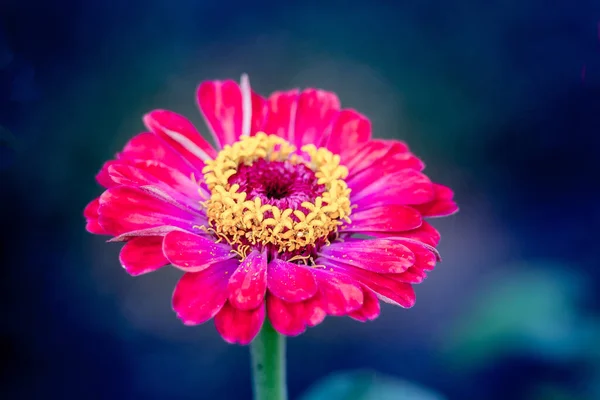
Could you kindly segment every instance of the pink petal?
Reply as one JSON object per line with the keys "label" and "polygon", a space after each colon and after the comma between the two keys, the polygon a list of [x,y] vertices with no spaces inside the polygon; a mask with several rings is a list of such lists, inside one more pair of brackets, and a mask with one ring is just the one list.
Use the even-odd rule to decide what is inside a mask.
{"label": "pink petal", "polygon": [[[131,186],[137,186],[142,191],[149,193],[174,206],[182,209],[191,214],[196,214],[204,216],[204,211],[199,204],[198,191],[193,189],[197,186],[176,171],[153,161],[141,161],[136,164],[140,166],[118,163],[111,165],[108,169],[108,173],[112,180],[120,185]],[[152,171],[176,186],[176,189],[154,175]],[[193,198],[181,192],[182,187]],[[172,182],[178,178],[179,182]]]}
{"label": "pink petal", "polygon": [[283,138],[292,143],[294,142],[294,129],[296,118],[296,112],[298,104],[298,89],[285,92],[275,92],[268,98],[267,103],[268,110],[266,120],[263,127],[263,131],[267,134],[272,134]]}
{"label": "pink petal", "polygon": [[275,296],[267,296],[267,312],[270,320],[274,328],[280,333],[289,336],[295,336],[305,331],[306,327],[313,327],[320,323],[325,319],[326,315],[325,299],[321,293],[317,292],[313,297],[306,301],[300,302],[287,302]]}
{"label": "pink petal", "polygon": [[418,284],[422,282],[427,276],[426,272],[419,268],[415,267],[411,267],[406,271],[400,274],[390,274],[390,278],[403,282],[413,284]]}
{"label": "pink petal", "polygon": [[105,162],[101,169],[97,174],[95,178],[98,183],[105,188],[113,187],[119,185],[113,181],[108,172],[109,167],[114,164],[120,161],[111,160],[106,162]]}
{"label": "pink petal", "polygon": [[355,148],[347,151],[346,159],[344,164],[349,170],[348,179],[351,179],[354,175],[375,164],[385,157],[395,147],[396,143],[401,143],[401,142],[381,140],[370,140],[359,145]]}
{"label": "pink petal", "polygon": [[318,288],[315,277],[310,269],[291,262],[275,259],[268,266],[268,278],[267,283],[269,291],[274,295],[287,302],[299,302],[307,299],[313,296],[317,292]]}
{"label": "pink petal", "polygon": [[405,271],[415,263],[416,258],[411,250],[398,241],[382,239],[375,239],[371,240],[361,240],[341,242],[336,242],[324,247],[321,251],[320,256],[337,262],[351,265],[374,272],[385,273],[401,273]]}
{"label": "pink petal", "polygon": [[[167,165],[159,161],[153,160],[140,160],[132,162],[133,166],[150,174],[155,177],[158,181],[166,184],[176,191],[195,201],[199,201],[207,199],[209,194],[205,192],[204,196],[200,196],[200,188],[197,181],[192,180],[190,176],[185,175],[178,170]],[[203,179],[203,176],[201,175],[193,177],[196,179]]]}
{"label": "pink petal", "polygon": [[195,217],[142,191],[137,188],[121,186],[109,189],[100,196],[98,212],[100,225],[109,233],[113,235],[120,235],[128,232],[162,226],[174,226],[189,230],[195,223]]}
{"label": "pink petal", "polygon": [[394,204],[403,205],[412,205],[425,203],[431,201],[434,197],[434,190],[433,185],[428,177],[420,172],[413,169],[405,169],[382,175],[378,170],[373,170],[369,177],[365,175],[365,179],[361,180],[354,180],[351,187],[352,191],[351,201],[360,208]]}
{"label": "pink petal", "polygon": [[98,220],[99,216],[98,214],[99,202],[99,198],[96,198],[87,205],[84,210],[84,216],[86,219],[86,230],[91,233],[96,234],[107,234],[103,227],[99,224]]}
{"label": "pink petal", "polygon": [[343,110],[337,114],[337,118],[333,123],[327,147],[332,153],[342,155],[342,163],[346,159],[345,155],[350,153],[359,145],[369,140],[371,136],[371,123],[366,117],[353,110]]}
{"label": "pink petal", "polygon": [[341,316],[360,308],[363,302],[363,293],[359,284],[352,278],[342,273],[321,269],[315,266],[315,274],[323,300],[323,307],[328,315]]}
{"label": "pink petal", "polygon": [[275,296],[269,296],[267,299],[267,313],[269,320],[276,331],[283,335],[294,336],[301,334],[306,330],[305,308],[303,302],[295,303],[286,302]]}
{"label": "pink petal", "polygon": [[193,166],[199,169],[202,169],[204,162],[215,157],[216,152],[209,143],[204,140],[200,134],[189,120],[182,116],[173,112],[165,110],[156,110],[145,115],[143,119],[146,126],[153,132],[178,152]]}
{"label": "pink petal", "polygon": [[428,203],[419,205],[415,207],[420,211],[423,216],[428,217],[438,217],[447,216],[455,213],[458,211],[458,207],[453,199],[454,193],[450,188],[438,184],[434,184],[435,198]]}
{"label": "pink petal", "polygon": [[440,261],[440,257],[438,251],[434,247],[424,243],[410,239],[394,238],[393,240],[401,242],[405,246],[410,249],[415,256],[415,262],[414,267],[425,270],[433,270],[435,267],[437,261]]}
{"label": "pink petal", "polygon": [[242,132],[243,116],[242,93],[238,84],[230,79],[225,81],[211,81],[203,82],[199,87],[197,93],[197,101],[200,109],[218,144],[221,148],[227,144],[232,144],[240,139]]}
{"label": "pink petal", "polygon": [[303,302],[304,308],[304,319],[308,327],[313,327],[321,323],[325,318],[327,314],[325,304],[325,300],[323,296],[319,290],[314,296],[307,300]]}
{"label": "pink petal", "polygon": [[362,322],[375,319],[379,316],[380,312],[380,304],[379,300],[376,295],[373,291],[363,286],[363,291],[364,299],[362,307],[353,312],[349,314],[350,317]]}
{"label": "pink petal", "polygon": [[168,233],[175,230],[181,230],[183,229],[172,226],[160,226],[156,227],[132,231],[129,231],[123,234],[116,236],[107,242],[125,242],[137,237],[164,236]]}
{"label": "pink petal", "polygon": [[189,163],[184,160],[180,154],[154,134],[150,132],[146,132],[133,137],[125,146],[122,152],[117,155],[118,159],[124,161],[154,160],[162,163],[176,170],[180,171],[183,175],[190,176],[193,172],[197,175],[200,173],[199,169],[192,167]]}
{"label": "pink petal", "polygon": [[399,153],[394,155],[390,157],[389,164],[385,164],[381,165],[381,169],[388,168],[405,169],[407,168],[414,169],[418,171],[422,171],[425,167],[423,161],[413,154],[408,152],[404,153]]}
{"label": "pink petal", "polygon": [[175,266],[187,272],[196,272],[201,271],[214,264],[221,263],[235,256],[228,245],[219,244],[198,235],[181,231],[172,231],[165,236],[163,244],[163,252],[167,259]]}
{"label": "pink petal", "polygon": [[137,237],[125,243],[120,253],[120,261],[122,265],[129,274],[135,276],[154,271],[170,263],[163,254],[162,249],[163,238],[159,236],[150,236],[148,237]]}
{"label": "pink petal", "polygon": [[426,244],[413,239],[399,238],[395,238],[391,240],[401,243],[405,246],[410,249],[415,256],[415,264],[405,271],[399,274],[387,274],[387,276],[400,282],[415,284],[423,282],[427,276],[427,271],[433,270],[437,261],[440,259],[439,254],[435,248]]}
{"label": "pink petal", "polygon": [[263,127],[265,123],[266,117],[268,113],[268,109],[267,100],[261,96],[254,92],[252,92],[251,97],[252,109],[252,113],[250,127],[250,135],[253,136],[258,132],[263,131]]}
{"label": "pink petal", "polygon": [[399,236],[416,240],[432,246],[437,246],[441,238],[440,234],[432,225],[425,221],[423,221],[422,225],[415,229],[391,235],[395,236]]}
{"label": "pink petal", "polygon": [[[411,153],[407,152],[398,152],[398,150],[404,146],[395,142],[391,149],[381,158],[375,161],[367,168],[362,169],[360,172],[353,171],[353,174],[346,179],[349,186],[355,188],[354,190],[361,190],[373,182],[373,176],[387,176],[407,169],[421,171],[425,168],[421,160]],[[382,152],[378,151],[375,155]]]}
{"label": "pink petal", "polygon": [[407,283],[398,282],[394,284],[388,283],[394,281],[390,279],[386,284],[382,286],[377,283],[372,283],[368,285],[377,295],[379,299],[387,303],[405,308],[409,308],[413,307],[416,301],[416,297],[413,286]]}
{"label": "pink petal", "polygon": [[299,95],[296,115],[294,137],[295,141],[295,145],[299,148],[306,144],[314,144],[319,147],[325,144],[330,133],[332,119],[337,116],[340,109],[340,102],[335,93],[314,89],[306,89]]}
{"label": "pink petal", "polygon": [[227,298],[227,284],[229,277],[237,266],[237,260],[232,260],[221,264],[217,264],[200,272],[188,272],[183,275],[176,286],[173,295],[172,302],[173,308],[179,318],[187,325],[195,325],[204,323],[214,317],[223,307]]}
{"label": "pink petal", "polygon": [[317,263],[321,262],[329,268],[348,275],[353,279],[374,291],[381,300],[391,304],[397,305],[408,309],[414,305],[416,298],[414,290],[410,284],[398,281],[384,274],[376,273],[347,265],[342,265],[334,263],[330,261],[317,259]]}
{"label": "pink petal", "polygon": [[372,232],[396,232],[405,231],[417,228],[421,225],[422,221],[421,214],[411,207],[400,205],[386,205],[384,206],[378,206],[367,209],[359,209],[351,215],[351,223],[341,228],[348,232],[357,232],[361,233]]}
{"label": "pink petal", "polygon": [[243,260],[238,268],[233,274],[230,279],[228,287],[229,295],[229,303],[238,309],[247,310],[253,309],[262,304],[266,292],[267,284],[267,254],[254,250]]}
{"label": "pink petal", "polygon": [[215,326],[218,332],[220,333],[224,340],[232,344],[238,343],[242,345],[248,344],[253,340],[260,330],[265,318],[265,307],[263,305],[253,310],[240,310],[226,303],[221,310],[215,317]]}
{"label": "pink petal", "polygon": [[412,230],[401,232],[369,232],[367,235],[380,238],[401,239],[410,239],[434,247],[438,245],[441,237],[440,233],[431,225],[427,222],[423,221],[422,225],[418,228]]}

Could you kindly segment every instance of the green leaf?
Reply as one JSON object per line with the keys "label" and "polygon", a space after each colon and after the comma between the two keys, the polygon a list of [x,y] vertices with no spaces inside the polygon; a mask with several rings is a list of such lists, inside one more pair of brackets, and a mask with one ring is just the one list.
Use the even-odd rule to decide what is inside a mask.
{"label": "green leaf", "polygon": [[432,391],[420,387],[414,384],[388,376],[382,375],[375,372],[363,371],[348,371],[333,374],[314,384],[299,400],[444,400],[444,397]]}

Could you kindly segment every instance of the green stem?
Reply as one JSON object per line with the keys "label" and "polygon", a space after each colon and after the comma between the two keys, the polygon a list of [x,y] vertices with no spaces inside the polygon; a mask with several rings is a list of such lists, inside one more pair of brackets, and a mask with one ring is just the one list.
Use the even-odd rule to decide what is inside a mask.
{"label": "green stem", "polygon": [[250,346],[252,365],[254,400],[287,400],[286,376],[285,355],[285,337],[277,333],[267,320],[264,324],[259,334],[252,342]]}

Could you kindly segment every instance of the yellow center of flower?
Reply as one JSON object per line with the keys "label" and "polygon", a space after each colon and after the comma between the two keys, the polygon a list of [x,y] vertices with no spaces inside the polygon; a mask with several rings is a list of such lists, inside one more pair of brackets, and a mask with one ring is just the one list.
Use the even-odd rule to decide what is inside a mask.
{"label": "yellow center of flower", "polygon": [[[260,132],[254,137],[246,136],[232,145],[226,145],[218,154],[214,160],[207,161],[203,171],[205,181],[211,193],[210,199],[204,203],[207,210],[210,226],[205,228],[233,245],[237,245],[239,252],[244,256],[250,245],[274,245],[279,252],[300,250],[321,240],[327,241],[328,236],[335,231],[345,221],[350,223],[351,206],[349,196],[350,190],[344,180],[348,174],[348,169],[340,164],[340,157],[323,148],[317,148],[313,145],[305,145],[301,149],[308,157],[297,154],[296,147],[279,137]],[[238,172],[238,168],[243,165],[249,166],[261,158],[269,162],[286,161],[294,165],[303,164],[314,172],[318,185],[323,185],[325,189],[313,202],[305,201],[296,209],[290,208],[281,209],[273,205],[263,203],[260,197],[248,198],[248,194],[240,189],[240,184],[230,184],[230,178]]]}

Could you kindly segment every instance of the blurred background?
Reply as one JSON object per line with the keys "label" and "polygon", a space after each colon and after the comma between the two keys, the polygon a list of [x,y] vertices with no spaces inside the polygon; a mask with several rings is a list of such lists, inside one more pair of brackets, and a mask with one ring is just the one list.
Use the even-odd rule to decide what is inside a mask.
{"label": "blurred background", "polygon": [[385,306],[379,320],[364,324],[334,317],[288,342],[288,381],[291,398],[296,399],[314,383],[334,372],[360,369],[408,383],[418,393],[402,399],[463,399],[600,400],[600,273],[595,226],[600,222],[600,4],[597,0],[383,1],[331,1],[309,2],[165,1],[1,0],[0,5],[0,258],[2,397],[12,399],[249,399],[251,394],[248,348],[225,344],[210,323],[195,328],[182,326],[171,309],[170,297],[180,272],[171,268],[137,278],[129,277],[118,264],[119,246],[84,231],[83,207],[102,191],[93,179],[100,166],[142,129],[141,115],[154,108],[167,108],[187,116],[207,133],[194,101],[195,89],[201,80],[234,78],[247,71],[255,89],[264,94],[294,87],[317,87],[337,92],[344,106],[358,109],[372,120],[375,136],[405,140],[426,163],[429,177],[454,189],[461,213],[432,223],[443,233],[440,250],[444,260],[417,290],[417,305],[409,310]]}

